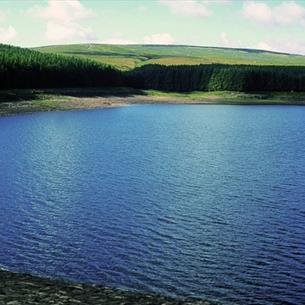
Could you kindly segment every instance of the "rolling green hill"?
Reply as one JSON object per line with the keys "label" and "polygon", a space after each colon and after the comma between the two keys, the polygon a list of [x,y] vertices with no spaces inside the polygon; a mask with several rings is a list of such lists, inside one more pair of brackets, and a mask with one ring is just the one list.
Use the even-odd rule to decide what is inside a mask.
{"label": "rolling green hill", "polygon": [[116,45],[94,44],[73,44],[71,45],[62,45],[39,47],[34,49],[44,53],[54,53],[69,56],[76,56],[82,58],[89,58],[105,64],[111,65],[122,70],[127,70],[148,64],[177,65],[185,64],[186,65],[209,64],[213,63],[228,64],[263,65],[300,66],[305,66],[305,56],[250,49],[238,49],[192,46],[164,45]]}
{"label": "rolling green hill", "polygon": [[[184,92],[197,91],[240,91],[244,92],[273,91],[293,91],[298,92],[305,91],[305,56],[294,55],[248,50],[227,49],[178,46],[144,46],[140,45],[128,46],[94,45],[79,45],[46,47],[41,50],[48,51],[52,50],[56,53],[44,52],[0,44],[0,88],[4,89],[21,88],[45,88],[122,86],[140,89],[149,89]],[[217,63],[194,64],[193,60],[208,60],[213,61],[218,55],[219,61],[232,61],[235,55],[235,64]],[[120,71],[109,64],[112,58],[121,60],[121,65],[115,64],[126,71]],[[248,56],[248,60],[252,59],[253,64],[240,64],[242,56]],[[129,64],[139,65],[131,69],[126,64],[125,57],[130,60]],[[303,64],[295,64],[298,59]],[[277,64],[281,59],[283,61],[281,65]],[[166,64],[155,64],[162,61]]]}

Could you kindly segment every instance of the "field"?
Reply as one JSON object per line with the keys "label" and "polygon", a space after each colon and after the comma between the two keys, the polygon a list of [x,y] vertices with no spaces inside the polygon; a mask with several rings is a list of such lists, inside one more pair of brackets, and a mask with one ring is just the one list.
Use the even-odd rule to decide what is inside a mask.
{"label": "field", "polygon": [[238,49],[191,46],[182,46],[174,45],[170,46],[160,45],[116,45],[94,44],[74,44],[72,45],[62,45],[39,47],[34,49],[44,53],[53,53],[84,58],[89,58],[96,61],[113,66],[122,70],[127,70],[148,64],[176,65],[185,64],[190,65],[215,63],[230,64],[272,65],[297,66],[305,66],[305,56],[249,49]]}

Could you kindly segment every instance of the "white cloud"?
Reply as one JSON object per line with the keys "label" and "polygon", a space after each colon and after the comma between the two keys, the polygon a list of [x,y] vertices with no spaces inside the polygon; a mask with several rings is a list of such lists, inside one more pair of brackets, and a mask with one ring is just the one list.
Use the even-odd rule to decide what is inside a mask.
{"label": "white cloud", "polygon": [[0,10],[0,21],[4,21],[6,18],[6,13]]}
{"label": "white cloud", "polygon": [[45,34],[47,40],[50,41],[59,41],[74,40],[89,41],[93,41],[95,40],[95,36],[93,32],[90,28],[87,28],[82,26],[77,23],[72,23],[66,24],[58,23],[51,21],[47,23],[47,26]]}
{"label": "white cloud", "polygon": [[129,44],[137,44],[137,42],[129,39],[124,38],[122,33],[120,32],[113,32],[110,37],[101,41],[101,43],[110,44],[120,44],[124,45]]}
{"label": "white cloud", "polygon": [[158,33],[156,34],[148,35],[144,37],[144,43],[147,44],[173,44],[175,40],[174,39],[169,33]]}
{"label": "white cloud", "polygon": [[[9,43],[13,41],[14,41],[17,36],[17,32],[15,28],[11,25],[5,26],[1,26],[0,24],[0,43]],[[2,22],[6,20],[7,18],[7,14],[5,11],[1,11],[0,9],[0,22]]]}
{"label": "white cloud", "polygon": [[130,40],[119,38],[115,38],[116,37],[112,38],[109,38],[105,40],[101,41],[101,43],[108,44],[120,44],[124,45],[131,44],[137,44],[137,42]]}
{"label": "white cloud", "polygon": [[274,18],[277,23],[286,24],[296,23],[300,20],[303,24],[305,20],[305,9],[303,6],[299,5],[293,1],[289,1],[291,2],[284,2],[276,7],[274,9]]}
{"label": "white cloud", "polygon": [[267,42],[265,41],[261,41],[257,44],[256,48],[262,50],[274,51],[274,50],[270,44]]}
{"label": "white cloud", "polygon": [[233,39],[227,34],[228,33],[224,31],[220,33],[219,40],[219,45],[220,47],[235,48],[245,48],[245,44],[244,44],[239,40]]}
{"label": "white cloud", "polygon": [[262,2],[249,1],[244,3],[242,11],[243,15],[247,18],[261,23],[278,24],[286,25],[293,24],[300,24],[305,25],[305,8],[293,1],[283,2],[273,7],[266,4]]}
{"label": "white cloud", "polygon": [[79,0],[48,0],[47,6],[35,5],[27,11],[27,14],[33,16],[42,18],[48,20],[56,21],[62,23],[71,22],[75,22],[84,19],[90,18],[96,16],[92,10],[85,7],[81,4]]}
{"label": "white cloud", "polygon": [[211,4],[219,4],[224,5],[231,4],[232,2],[232,0],[202,0],[202,3],[210,5]]}
{"label": "white cloud", "polygon": [[282,52],[286,53],[299,54],[305,55],[305,42],[300,41],[291,39],[291,40],[287,41],[271,40],[260,41],[255,47],[255,48],[264,50]]}
{"label": "white cloud", "polygon": [[147,11],[147,7],[143,5],[139,5],[137,8],[137,9],[139,12],[143,12]]}
{"label": "white cloud", "polygon": [[207,6],[208,4],[203,1],[191,0],[182,0],[178,1],[168,0],[160,0],[159,2],[164,5],[166,5],[170,9],[172,13],[180,15],[189,16],[206,17],[212,14],[209,10]]}
{"label": "white cloud", "polygon": [[243,6],[243,15],[248,18],[257,21],[266,23],[271,22],[273,18],[271,9],[267,4],[258,2],[251,1],[249,2],[245,2]]}
{"label": "white cloud", "polygon": [[0,27],[0,42],[3,43],[8,43],[14,40],[17,36],[17,32],[14,27],[10,25],[6,28],[4,28]]}
{"label": "white cloud", "polygon": [[220,35],[220,39],[223,45],[226,46],[229,44],[229,40],[226,32],[222,32]]}
{"label": "white cloud", "polygon": [[243,43],[239,40],[232,39],[226,32],[221,32],[219,37],[220,47],[238,48],[253,49],[258,49],[262,50],[278,52],[296,54],[300,54],[305,55],[305,41],[302,41],[291,38],[291,39],[285,41],[278,39],[270,39],[262,40],[255,44],[247,44]]}
{"label": "white cloud", "polygon": [[92,41],[96,39],[92,29],[89,27],[83,26],[80,22],[83,20],[91,18],[95,16],[93,10],[87,8],[78,0],[48,0],[47,4],[46,6],[36,5],[26,11],[26,15],[40,18],[47,21],[45,34],[45,38],[49,41],[65,41],[70,40],[79,41]]}
{"label": "white cloud", "polygon": [[[155,33],[157,34],[147,35],[143,37],[143,42],[146,44],[164,44],[166,45],[174,43],[174,38],[168,33]],[[113,33],[111,38],[106,39],[101,41],[101,43],[110,44],[137,44],[142,42],[140,42],[123,38],[121,33]]]}

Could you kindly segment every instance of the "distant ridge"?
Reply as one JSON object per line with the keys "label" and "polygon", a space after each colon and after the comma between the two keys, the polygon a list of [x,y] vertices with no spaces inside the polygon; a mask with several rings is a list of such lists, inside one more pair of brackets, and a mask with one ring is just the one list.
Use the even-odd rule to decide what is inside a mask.
{"label": "distant ridge", "polygon": [[32,49],[36,49],[38,50],[44,48],[52,48],[68,46],[77,46],[81,45],[94,46],[106,46],[135,47],[139,46],[143,47],[160,48],[160,47],[173,48],[179,47],[180,48],[194,48],[211,49],[239,51],[259,53],[269,53],[273,54],[286,55],[301,56],[301,57],[305,56],[300,54],[277,51],[262,49],[252,48],[248,48],[244,47],[244,48],[239,47],[239,48],[219,46],[204,46],[196,45],[174,44],[167,45],[161,44],[120,44],[92,43],[88,43],[80,44],[77,43],[73,44],[66,44],[46,45],[35,47],[30,48]]}
{"label": "distant ridge", "polygon": [[267,65],[296,66],[305,66],[305,56],[301,55],[256,49],[240,48],[233,48],[209,46],[179,45],[161,45],[141,44],[119,45],[91,43],[89,44],[78,44],[56,45],[44,46],[33,48],[35,50],[46,53],[53,53],[84,58],[89,58],[104,64],[111,65],[122,70],[127,70],[148,64],[177,65],[191,65],[216,63],[223,64]]}
{"label": "distant ridge", "polygon": [[[223,50],[232,50],[248,52],[260,53],[264,53],[279,54],[287,55],[304,56],[300,54],[291,53],[276,51],[262,49],[248,48],[236,48],[230,47],[210,46],[205,46],[193,45],[173,44],[169,45],[155,44],[128,44],[128,46],[134,46],[141,45],[139,46],[160,47],[178,47],[197,48],[205,48]],[[110,44],[108,45],[112,45],[114,44]],[[101,44],[96,44],[99,45]]]}

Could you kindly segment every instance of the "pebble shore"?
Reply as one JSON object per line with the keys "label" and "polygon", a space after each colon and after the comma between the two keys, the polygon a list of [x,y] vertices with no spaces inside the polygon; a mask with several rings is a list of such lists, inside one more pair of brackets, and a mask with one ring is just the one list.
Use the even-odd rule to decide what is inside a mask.
{"label": "pebble shore", "polygon": [[158,295],[148,294],[133,292],[93,285],[85,284],[79,284],[58,280],[43,278],[26,274],[15,273],[7,271],[0,270],[0,305],[33,305],[31,304],[47,305],[51,304],[56,305],[72,304],[97,305],[213,305],[210,302],[198,300],[186,300],[174,299]]}

